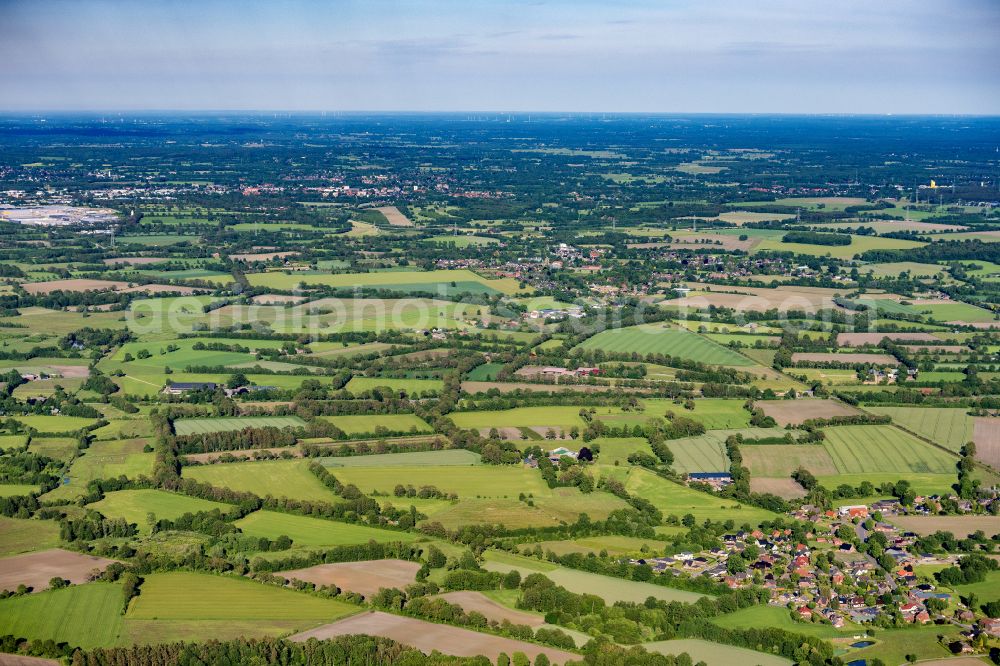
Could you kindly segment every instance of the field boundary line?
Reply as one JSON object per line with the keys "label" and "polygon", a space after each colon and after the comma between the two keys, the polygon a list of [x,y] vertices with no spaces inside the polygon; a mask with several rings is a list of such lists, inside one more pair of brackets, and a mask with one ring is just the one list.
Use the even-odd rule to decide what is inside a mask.
{"label": "field boundary line", "polygon": [[134,377],[130,375],[123,375],[126,377],[132,380],[152,386],[157,387],[158,385],[148,381]]}

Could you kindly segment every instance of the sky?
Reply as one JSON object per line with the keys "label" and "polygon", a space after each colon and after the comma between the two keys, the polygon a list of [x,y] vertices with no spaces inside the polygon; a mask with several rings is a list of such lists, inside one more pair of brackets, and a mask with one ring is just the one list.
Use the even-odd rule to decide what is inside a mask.
{"label": "sky", "polygon": [[751,113],[1000,114],[1000,0],[271,0],[0,0],[0,110],[238,110]]}

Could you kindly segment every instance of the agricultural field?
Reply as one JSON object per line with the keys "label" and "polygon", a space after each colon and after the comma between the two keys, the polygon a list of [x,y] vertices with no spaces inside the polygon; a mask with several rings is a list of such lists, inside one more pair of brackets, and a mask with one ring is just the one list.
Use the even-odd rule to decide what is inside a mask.
{"label": "agricultural field", "polygon": [[28,447],[28,451],[33,454],[68,462],[78,453],[78,441],[70,437],[40,437],[34,436],[31,441]]}
{"label": "agricultural field", "polygon": [[416,539],[416,535],[411,533],[372,528],[367,526],[344,523],[321,519],[267,511],[256,511],[233,523],[247,535],[265,537],[273,540],[282,535],[290,537],[295,547],[324,547],[366,543],[370,541],[386,542],[393,541],[409,542]]}
{"label": "agricultural field", "polygon": [[909,431],[913,432],[957,453],[968,442],[973,440],[974,417],[969,417],[965,408],[927,408],[866,406],[866,411],[891,417],[894,423]]}
{"label": "agricultural field", "polygon": [[415,379],[380,377],[370,377],[354,376],[344,388],[348,391],[357,394],[382,388],[387,388],[411,395],[418,396],[427,392],[439,392],[443,387],[443,381],[435,379]]}
{"label": "agricultural field", "polygon": [[308,462],[298,460],[286,461],[244,462],[184,467],[183,476],[200,482],[256,494],[260,496],[285,497],[307,501],[332,501],[334,497],[332,492],[308,471]]}
{"label": "agricultural field", "polygon": [[[550,527],[577,522],[581,514],[585,514],[593,520],[604,520],[614,511],[626,508],[627,504],[616,496],[603,492],[582,493],[576,488],[557,488],[551,489],[551,494],[540,495],[529,490],[525,492],[527,499],[523,502],[515,496],[461,498],[445,507],[435,506],[427,521],[440,523],[447,529],[457,530],[468,525],[504,525],[514,529]],[[405,508],[411,503],[409,498],[392,498],[391,503]]]}
{"label": "agricultural field", "polygon": [[[0,310],[0,590],[26,588],[0,597],[0,633],[21,637],[0,665],[37,655],[96,665],[163,661],[267,664],[308,660],[423,664],[436,649],[453,665],[657,661],[645,651],[711,666],[938,662],[967,627],[988,627],[1000,575],[956,587],[949,569],[973,552],[997,558],[1000,504],[1000,212],[993,203],[1000,121],[984,116],[662,116],[655,114],[122,114],[113,118],[9,113],[0,118]],[[909,578],[907,565],[948,600],[942,612]],[[997,641],[972,639],[970,658],[987,660]],[[898,380],[871,370],[918,370]],[[975,460],[960,457],[968,441],[976,443]],[[880,517],[872,528],[855,504]],[[85,17],[76,33],[99,34]]]}
{"label": "agricultural field", "polygon": [[231,505],[153,489],[137,489],[116,491],[107,493],[104,498],[87,506],[110,518],[122,518],[131,523],[137,524],[140,529],[148,532],[151,528],[147,516],[152,515],[158,520],[162,519],[173,520],[187,513],[196,513],[218,509],[225,514],[232,509]]}
{"label": "agricultural field", "polygon": [[973,434],[973,440],[977,446],[976,458],[990,465],[996,469],[1000,469],[1000,419],[987,417],[976,417],[974,421]]}
{"label": "agricultural field", "polygon": [[468,270],[440,270],[423,272],[407,272],[403,274],[392,272],[352,273],[317,275],[301,275],[294,273],[282,273],[272,272],[251,274],[247,276],[251,285],[286,291],[294,290],[300,285],[308,286],[317,285],[340,288],[367,288],[409,291],[436,291],[440,286],[446,288],[453,283],[479,290],[484,293],[501,293],[513,295],[520,291],[517,281],[510,279],[491,280]]}
{"label": "agricultural field", "polygon": [[147,643],[150,639],[175,640],[185,635],[190,639],[222,639],[243,635],[247,630],[265,635],[273,635],[310,628],[357,612],[357,607],[337,600],[321,598],[236,577],[184,572],[168,572],[149,575],[144,581],[141,595],[130,603],[125,618],[129,634]]}
{"label": "agricultural field", "polygon": [[481,382],[494,380],[497,372],[503,368],[503,364],[497,363],[485,363],[478,366],[466,375],[466,380]]}
{"label": "agricultural field", "polygon": [[455,493],[461,498],[515,498],[521,492],[539,497],[550,495],[551,491],[543,482],[540,475],[534,470],[518,466],[477,466],[463,467],[461,474],[456,474],[454,466],[419,465],[411,467],[388,466],[384,467],[361,467],[355,466],[336,468],[333,474],[344,483],[353,483],[366,493],[374,491],[391,494],[396,484],[412,485],[418,489],[422,486],[434,486],[447,493]]}
{"label": "agricultural field", "polygon": [[744,407],[745,401],[731,399],[707,398],[694,401],[694,408],[690,409],[684,405],[670,400],[650,398],[640,400],[641,411],[632,411],[619,415],[611,414],[605,417],[596,416],[610,422],[619,421],[642,423],[651,416],[663,416],[668,412],[695,420],[703,424],[707,430],[730,429],[740,429],[749,427],[750,414]]}
{"label": "agricultural field", "polygon": [[4,621],[5,630],[29,639],[53,640],[87,648],[118,645],[120,638],[124,597],[121,585],[116,583],[91,583],[61,589],[0,600],[0,616]]}
{"label": "agricultural field", "polygon": [[303,569],[276,572],[285,578],[301,580],[321,585],[336,585],[345,590],[368,596],[375,594],[379,589],[393,587],[401,589],[414,582],[420,567],[414,562],[392,559],[383,559],[318,565]]}
{"label": "agricultural field", "polygon": [[764,240],[755,248],[755,252],[773,251],[782,252],[792,252],[806,256],[823,257],[828,256],[843,259],[852,259],[865,252],[873,250],[909,250],[921,247],[926,244],[918,241],[903,240],[873,236],[863,236],[851,235],[851,244],[843,246],[833,246],[783,242],[780,238]]}
{"label": "agricultural field", "polygon": [[893,426],[871,425],[841,426],[823,429],[826,436],[823,445],[841,474],[885,473],[914,474],[947,474],[954,471],[957,459]]}
{"label": "agricultural field", "polygon": [[589,553],[598,554],[602,551],[614,556],[631,555],[638,555],[650,552],[654,552],[662,548],[662,542],[650,539],[612,535],[607,536],[569,540],[538,542],[544,552],[553,552],[560,556],[569,553]]}
{"label": "agricultural field", "polygon": [[577,659],[580,655],[553,648],[542,647],[536,644],[472,631],[465,629],[376,611],[359,615],[293,636],[294,641],[306,641],[313,638],[322,639],[358,633],[381,636],[414,646],[428,653],[435,650],[452,655],[466,657],[486,655],[492,660],[503,654],[522,654],[533,660],[544,654],[554,665]]}
{"label": "agricultural field", "polygon": [[683,473],[702,472],[725,472],[729,470],[730,462],[726,454],[725,443],[730,436],[739,434],[748,439],[758,439],[775,437],[782,438],[788,432],[781,429],[749,428],[730,430],[711,430],[702,436],[669,440],[667,444],[675,459],[673,467],[676,471]]}
{"label": "agricultural field", "polygon": [[859,384],[856,371],[849,369],[804,368],[794,368],[791,372],[798,376],[804,376],[808,382],[819,382],[828,386],[839,386]]}
{"label": "agricultural field", "polygon": [[649,324],[601,332],[583,342],[579,347],[588,350],[601,350],[620,353],[663,354],[714,365],[746,366],[754,364],[749,359],[723,346],[688,331],[658,324]]}
{"label": "agricultural field", "polygon": [[59,545],[59,526],[51,521],[34,520],[4,517],[0,515],[0,558],[32,551],[51,549]]}
{"label": "agricultural field", "polygon": [[[525,407],[499,411],[485,411],[452,412],[448,417],[460,428],[477,429],[502,428],[551,428],[567,430],[574,426],[583,429],[586,424],[579,414],[581,407],[556,406],[554,407]],[[595,418],[600,419],[607,416],[620,414],[621,410],[614,408],[598,409]]]}
{"label": "agricultural field", "polygon": [[896,358],[888,354],[853,352],[799,352],[792,355],[792,362],[796,363],[801,361],[825,363],[872,364],[883,366],[894,366],[899,364]]}
{"label": "agricultural field", "polygon": [[75,498],[86,493],[87,485],[92,480],[103,478],[117,478],[121,476],[135,480],[142,476],[152,476],[154,461],[154,452],[143,452],[149,442],[144,439],[125,440],[98,441],[93,443],[74,460],[61,485],[45,495],[47,500]]}
{"label": "agricultural field", "polygon": [[211,433],[245,429],[246,428],[276,428],[280,429],[289,428],[303,428],[307,424],[301,418],[293,416],[286,417],[248,417],[226,418],[190,419],[179,419],[174,422],[175,431],[177,435],[185,435]]}
{"label": "agricultural field", "polygon": [[9,497],[25,495],[39,492],[39,488],[37,485],[25,484],[0,484],[0,497]]}
{"label": "agricultural field", "polygon": [[18,415],[15,419],[25,427],[36,431],[40,434],[66,434],[73,433],[94,424],[97,420],[88,418],[59,415]]}
{"label": "agricultural field", "polygon": [[753,525],[765,520],[771,520],[775,514],[765,510],[710,496],[663,479],[644,469],[635,468],[630,470],[625,481],[625,487],[631,493],[635,493],[651,502],[666,516],[672,515],[679,518],[691,513],[698,521],[709,520],[727,521],[732,519],[738,525],[745,523]]}
{"label": "agricultural field", "polygon": [[640,603],[650,596],[667,601],[678,601],[693,602],[706,595],[640,582],[623,580],[563,567],[549,563],[500,551],[486,551],[484,569],[505,573],[512,570],[520,571],[522,577],[535,573],[541,573],[557,584],[571,591],[596,595],[611,603],[618,601]]}
{"label": "agricultural field", "polygon": [[771,494],[786,500],[793,500],[800,499],[807,496],[807,491],[799,484],[790,477],[782,478],[770,478],[757,476],[750,479],[750,491],[756,493]]}
{"label": "agricultural field", "polygon": [[775,419],[779,426],[785,426],[789,424],[800,424],[807,420],[814,419],[825,419],[843,416],[852,416],[860,413],[858,410],[844,403],[830,399],[799,399],[777,401],[769,400],[756,402],[754,406],[760,408],[766,415]]}
{"label": "agricultural field", "polygon": [[799,467],[803,467],[815,475],[831,476],[838,473],[838,469],[826,447],[815,444],[793,445],[778,444],[776,445],[757,445],[741,447],[744,463],[750,471],[752,479],[759,477],[786,478]]}
{"label": "agricultural field", "polygon": [[321,416],[320,419],[336,426],[349,435],[355,435],[361,433],[373,433],[378,428],[383,428],[392,432],[405,432],[420,433],[431,432],[431,427],[422,419],[414,414],[372,414],[368,415]]}
{"label": "agricultural field", "polygon": [[47,550],[26,553],[0,559],[0,590],[14,591],[21,585],[25,585],[32,592],[39,592],[49,587],[50,580],[54,577],[58,576],[75,584],[81,584],[88,581],[92,573],[104,571],[114,560],[74,552],[56,548]]}
{"label": "agricultural field", "polygon": [[976,323],[991,322],[996,321],[996,316],[990,311],[967,303],[957,302],[923,301],[914,301],[913,307],[921,313],[925,314],[935,321],[944,322],[950,322],[955,321]]}
{"label": "agricultural field", "polygon": [[449,244],[453,244],[458,248],[466,248],[472,246],[482,246],[494,244],[501,241],[490,237],[466,235],[442,235],[430,237],[422,240],[425,242],[429,242]]}
{"label": "agricultural field", "polygon": [[331,457],[320,459],[324,465],[331,468],[348,467],[375,467],[446,466],[459,466],[478,465],[481,461],[481,457],[475,453],[464,449],[450,449],[452,450],[428,451]]}
{"label": "agricultural field", "polygon": [[876,486],[886,483],[894,484],[901,480],[907,480],[915,493],[924,495],[945,494],[954,491],[953,487],[956,481],[955,474],[898,472],[880,472],[870,471],[866,472],[849,474],[839,473],[834,476],[821,476],[817,477],[821,484],[828,488],[835,488],[840,485],[844,484],[856,487],[866,481]]}
{"label": "agricultural field", "polygon": [[677,639],[642,644],[647,651],[668,655],[688,654],[694,663],[703,663],[707,666],[727,666],[740,663],[753,664],[760,666],[790,666],[792,662],[784,658],[747,649],[734,647],[697,639]]}
{"label": "agricultural field", "polygon": [[516,610],[508,607],[481,592],[475,591],[456,591],[438,595],[438,597],[450,603],[461,606],[467,612],[475,611],[484,615],[487,619],[501,623],[505,620],[514,624],[522,624],[535,628],[546,624],[543,616],[528,612]]}
{"label": "agricultural field", "polygon": [[893,518],[893,522],[905,529],[923,535],[932,534],[937,531],[950,531],[958,537],[963,538],[980,530],[989,536],[1000,533],[1000,516],[986,515],[968,515],[964,516],[898,516]]}

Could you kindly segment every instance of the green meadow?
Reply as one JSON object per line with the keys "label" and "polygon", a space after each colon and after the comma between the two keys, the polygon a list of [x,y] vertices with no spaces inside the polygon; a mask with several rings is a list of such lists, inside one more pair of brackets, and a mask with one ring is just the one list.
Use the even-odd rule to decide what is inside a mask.
{"label": "green meadow", "polygon": [[183,476],[216,486],[253,493],[259,496],[287,497],[300,500],[333,502],[335,496],[308,469],[308,462],[301,460],[279,461],[268,461],[218,464],[184,467]]}
{"label": "green meadow", "polygon": [[714,365],[744,366],[754,364],[749,359],[700,335],[684,330],[661,324],[645,324],[637,326],[607,330],[589,338],[578,346],[583,349],[598,350],[620,353],[663,354]]}
{"label": "green meadow", "polygon": [[294,546],[304,547],[334,546],[366,543],[370,541],[385,542],[401,541],[410,542],[416,539],[417,535],[411,532],[394,531],[322,519],[268,511],[256,511],[233,523],[245,534],[273,539],[283,535],[290,537]]}
{"label": "green meadow", "polygon": [[150,527],[147,517],[151,514],[157,519],[173,520],[187,513],[196,513],[218,509],[224,513],[232,509],[231,505],[202,499],[155,489],[137,489],[108,492],[104,498],[87,506],[110,518],[122,518],[131,523],[137,524],[141,530],[148,532]]}

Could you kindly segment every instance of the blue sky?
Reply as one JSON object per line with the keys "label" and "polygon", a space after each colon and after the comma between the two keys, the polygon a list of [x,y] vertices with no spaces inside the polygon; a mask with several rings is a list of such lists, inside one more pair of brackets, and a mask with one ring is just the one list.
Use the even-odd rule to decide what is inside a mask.
{"label": "blue sky", "polygon": [[653,112],[916,113],[999,114],[1000,105],[1000,0],[675,0],[615,2],[584,0],[521,1],[443,0],[273,0],[0,0],[0,110],[258,109],[263,110],[473,110]]}

